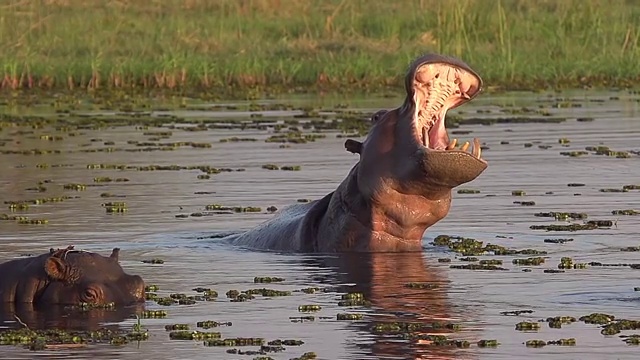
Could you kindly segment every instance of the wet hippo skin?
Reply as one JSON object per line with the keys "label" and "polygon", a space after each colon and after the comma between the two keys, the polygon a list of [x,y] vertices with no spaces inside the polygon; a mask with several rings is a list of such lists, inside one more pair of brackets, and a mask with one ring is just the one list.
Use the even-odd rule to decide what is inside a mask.
{"label": "wet hippo skin", "polygon": [[402,105],[395,109],[378,111],[371,118],[372,126],[364,142],[346,140],[345,149],[360,156],[359,161],[333,192],[318,200],[285,208],[268,221],[244,233],[230,236],[226,240],[235,245],[259,249],[292,252],[388,252],[421,251],[423,235],[428,228],[445,217],[450,210],[452,189],[475,179],[487,168],[487,162],[482,159],[479,140],[474,138],[472,149],[468,142],[458,146],[457,138],[450,140],[445,125],[446,112],[471,100],[482,90],[482,80],[469,66],[457,59],[429,53],[417,59],[411,64],[405,78],[406,97]]}

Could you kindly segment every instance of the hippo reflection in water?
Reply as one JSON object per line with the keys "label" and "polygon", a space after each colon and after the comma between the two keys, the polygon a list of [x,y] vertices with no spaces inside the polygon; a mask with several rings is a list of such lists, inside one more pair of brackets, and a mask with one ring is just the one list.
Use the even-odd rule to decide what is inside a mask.
{"label": "hippo reflection in water", "polygon": [[32,303],[2,303],[0,307],[0,327],[5,327],[18,329],[25,326],[33,330],[56,329],[63,329],[67,331],[94,331],[107,328],[114,330],[120,329],[118,323],[132,318],[144,310],[144,302],[125,306],[117,306],[113,308],[98,308],[78,310],[67,305],[55,304],[44,306],[36,306]]}
{"label": "hippo reflection in water", "polygon": [[[421,252],[387,253],[350,253],[318,258],[314,257],[301,260],[304,265],[316,266],[321,269],[322,278],[314,280],[329,284],[340,284],[336,290],[340,292],[359,292],[372,304],[361,321],[347,322],[348,328],[359,333],[352,339],[350,335],[348,343],[356,348],[352,358],[362,358],[363,353],[378,359],[472,359],[477,357],[475,350],[459,349],[452,345],[435,345],[430,335],[443,335],[452,340],[466,339],[473,344],[480,339],[482,327],[476,324],[469,327],[468,323],[474,323],[478,315],[474,308],[465,308],[453,303],[449,297],[450,282],[446,277],[446,266],[431,265],[427,255]],[[388,324],[397,322],[410,323],[414,325],[425,325],[424,329],[398,334],[380,333],[374,329],[374,324]],[[456,332],[445,327],[429,329],[434,324],[462,324],[462,331]],[[411,283],[429,285],[423,288],[407,286]],[[331,270],[327,276],[326,268]]]}
{"label": "hippo reflection in water", "polygon": [[349,140],[344,144],[347,150],[360,155],[360,159],[336,190],[319,200],[287,207],[268,221],[247,232],[230,236],[228,240],[234,245],[267,250],[305,252],[401,252],[422,250],[422,238],[426,229],[445,217],[449,213],[453,188],[473,180],[487,168],[487,162],[481,158],[480,142],[476,139],[470,152],[468,142],[459,146],[456,139],[450,140],[445,125],[445,116],[448,110],[468,102],[482,90],[482,80],[468,65],[457,59],[429,53],[412,62],[405,79],[406,95],[404,103],[396,109],[379,111],[372,118],[373,124],[364,142]]}

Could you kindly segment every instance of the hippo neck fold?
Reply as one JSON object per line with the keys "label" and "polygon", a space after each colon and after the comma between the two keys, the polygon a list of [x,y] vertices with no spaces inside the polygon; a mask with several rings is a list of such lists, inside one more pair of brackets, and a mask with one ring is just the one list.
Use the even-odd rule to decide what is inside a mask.
{"label": "hippo neck fold", "polygon": [[325,252],[381,252],[422,251],[422,237],[427,228],[446,216],[450,205],[451,197],[451,189],[440,189],[431,193],[429,197],[401,193],[396,191],[373,198],[363,195],[358,186],[358,164],[356,164],[346,178],[338,187],[325,206],[323,216],[319,221],[318,231],[315,236],[316,251]]}

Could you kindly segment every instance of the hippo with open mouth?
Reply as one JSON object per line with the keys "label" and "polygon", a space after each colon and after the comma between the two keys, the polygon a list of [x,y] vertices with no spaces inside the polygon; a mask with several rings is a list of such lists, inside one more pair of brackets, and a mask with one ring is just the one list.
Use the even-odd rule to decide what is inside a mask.
{"label": "hippo with open mouth", "polygon": [[140,276],[126,274],[119,263],[119,249],[115,247],[109,257],[90,252],[74,250],[73,245],[63,249],[54,250],[38,256],[16,259],[0,264],[0,301],[7,303],[31,303],[35,305],[68,304],[75,305],[82,303],[101,305],[112,303],[120,305],[126,305],[144,301],[144,282]]}
{"label": "hippo with open mouth", "polygon": [[298,204],[287,207],[268,221],[251,230],[228,238],[235,245],[270,250],[304,252],[384,252],[421,251],[424,231],[449,214],[453,188],[473,180],[487,168],[487,162],[481,158],[479,139],[474,139],[471,152],[467,141],[457,149],[457,139],[450,140],[445,127],[446,112],[471,100],[482,90],[482,80],[468,65],[458,59],[429,53],[417,59],[411,65],[405,79],[406,99],[397,109],[378,111],[372,118],[373,125],[363,143],[348,139],[345,144],[346,150],[360,154],[360,159],[336,190],[321,199],[305,204]]}

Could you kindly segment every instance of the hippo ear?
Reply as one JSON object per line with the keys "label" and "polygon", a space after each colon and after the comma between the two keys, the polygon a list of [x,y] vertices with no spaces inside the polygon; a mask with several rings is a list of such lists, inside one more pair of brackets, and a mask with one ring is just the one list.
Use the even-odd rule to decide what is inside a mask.
{"label": "hippo ear", "polygon": [[355,140],[349,139],[347,139],[344,145],[346,150],[352,153],[356,154],[361,154],[361,152],[363,144],[360,142]]}
{"label": "hippo ear", "polygon": [[120,249],[118,248],[114,248],[110,256],[110,258],[116,261],[120,260],[119,259],[119,255]]}
{"label": "hippo ear", "polygon": [[79,279],[79,271],[69,264],[64,260],[58,257],[51,256],[45,260],[44,267],[46,274],[52,279],[58,281],[62,281],[68,283],[73,283]]}

